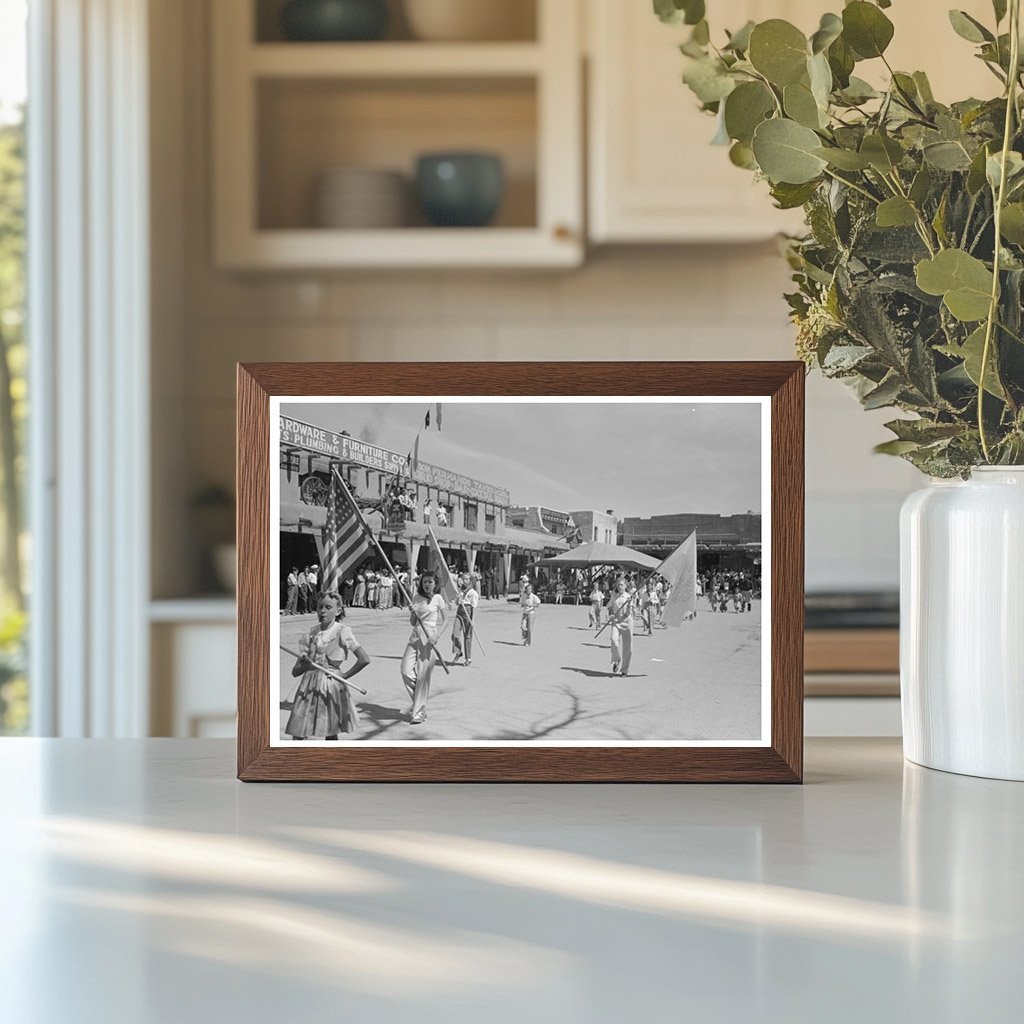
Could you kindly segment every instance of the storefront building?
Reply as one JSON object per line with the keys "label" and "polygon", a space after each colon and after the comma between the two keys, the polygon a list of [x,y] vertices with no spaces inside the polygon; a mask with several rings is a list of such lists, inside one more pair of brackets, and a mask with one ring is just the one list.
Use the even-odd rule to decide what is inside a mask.
{"label": "storefront building", "polygon": [[[280,524],[282,573],[290,567],[322,562],[331,469],[336,464],[381,546],[397,570],[412,567],[419,573],[431,567],[426,529],[432,528],[448,564],[456,569],[489,574],[496,587],[505,591],[524,563],[567,549],[563,538],[517,526],[510,521],[510,495],[506,489],[421,461],[413,468],[405,456],[355,438],[282,416],[280,443]],[[411,505],[405,522],[391,522],[382,507],[393,481],[400,473]]]}
{"label": "storefront building", "polygon": [[736,570],[757,571],[760,566],[762,515],[749,512],[728,516],[714,514],[684,513],[652,516],[647,518],[629,517],[622,520],[619,543],[658,558],[665,558],[696,529],[697,535],[698,563],[700,569],[732,571]]}

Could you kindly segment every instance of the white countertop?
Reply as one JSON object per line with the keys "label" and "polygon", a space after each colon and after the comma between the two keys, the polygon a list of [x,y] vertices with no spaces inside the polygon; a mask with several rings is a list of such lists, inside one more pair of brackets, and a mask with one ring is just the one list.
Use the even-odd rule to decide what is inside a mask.
{"label": "white countertop", "polygon": [[1016,1022],[1024,1018],[1024,785],[941,774],[903,763],[894,740],[809,740],[805,787],[651,786],[241,785],[234,780],[234,747],[227,741],[134,741],[0,740],[0,867],[4,890],[0,945],[0,1018],[12,1024],[139,1024],[337,1020],[443,1022],[787,1022]]}

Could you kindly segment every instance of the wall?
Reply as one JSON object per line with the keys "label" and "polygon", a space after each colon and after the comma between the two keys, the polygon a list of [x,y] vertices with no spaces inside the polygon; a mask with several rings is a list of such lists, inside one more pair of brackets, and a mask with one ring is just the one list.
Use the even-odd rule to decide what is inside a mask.
{"label": "wall", "polygon": [[[156,174],[181,191],[186,207],[181,241],[183,365],[175,370],[173,353],[163,352],[157,394],[179,412],[179,431],[162,416],[158,459],[183,467],[177,507],[156,510],[171,523],[189,510],[181,497],[210,482],[231,482],[234,471],[234,363],[254,360],[591,359],[792,359],[792,336],[781,295],[787,284],[787,266],[775,254],[774,245],[636,249],[595,252],[584,268],[570,273],[488,273],[440,272],[238,276],[214,271],[209,256],[207,84],[204,13],[202,0],[186,0],[180,7],[184,20],[185,98],[176,116],[154,128],[168,138],[181,133],[180,165],[160,168]],[[808,589],[896,587],[897,581],[897,511],[904,496],[919,482],[915,470],[897,460],[870,454],[872,445],[886,438],[884,412],[867,415],[839,384],[808,379],[807,458]],[[187,587],[195,573],[176,551],[159,552],[155,574],[157,594]]]}

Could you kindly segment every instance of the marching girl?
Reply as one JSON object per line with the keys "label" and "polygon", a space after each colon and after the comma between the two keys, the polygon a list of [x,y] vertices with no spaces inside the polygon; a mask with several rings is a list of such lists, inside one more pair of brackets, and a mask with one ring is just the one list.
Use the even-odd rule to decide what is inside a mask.
{"label": "marching girl", "polygon": [[[361,671],[370,663],[370,659],[353,634],[351,628],[344,624],[345,608],[337,592],[327,592],[320,597],[317,604],[318,623],[312,627],[304,639],[304,652],[293,665],[292,676],[303,676],[295,695],[291,713],[284,731],[295,739],[338,739],[339,735],[354,732],[358,724],[358,715],[348,687],[320,670],[325,667],[346,680]],[[356,662],[345,673],[339,670],[351,652]]]}
{"label": "marching girl", "polygon": [[631,659],[632,649],[634,596],[628,592],[626,579],[619,579],[608,604],[608,617],[610,625],[612,670],[612,674],[627,675]]}
{"label": "marching girl", "polygon": [[536,608],[541,604],[541,600],[533,591],[532,585],[528,582],[524,584],[520,603],[522,611],[521,632],[524,646],[531,646],[534,620]]}
{"label": "marching girl", "polygon": [[420,724],[426,720],[426,704],[429,694],[431,674],[437,659],[436,649],[427,642],[427,638],[435,644],[444,624],[446,604],[442,596],[436,592],[437,586],[436,578],[432,572],[426,572],[419,577],[410,610],[410,621],[413,628],[401,660],[401,674],[403,682],[412,702],[409,714],[410,724]]}
{"label": "marching girl", "polygon": [[471,665],[473,636],[473,621],[479,601],[479,594],[474,585],[473,577],[465,574],[460,574],[458,578],[459,597],[452,638],[453,661],[464,655],[466,667]]}
{"label": "marching girl", "polygon": [[653,635],[653,627],[655,619],[659,611],[659,598],[656,591],[656,585],[653,578],[648,580],[640,596],[640,607],[643,620],[648,635]]}
{"label": "marching girl", "polygon": [[597,581],[595,579],[589,598],[590,605],[589,620],[590,626],[595,629],[600,627],[601,611],[604,599],[604,595]]}

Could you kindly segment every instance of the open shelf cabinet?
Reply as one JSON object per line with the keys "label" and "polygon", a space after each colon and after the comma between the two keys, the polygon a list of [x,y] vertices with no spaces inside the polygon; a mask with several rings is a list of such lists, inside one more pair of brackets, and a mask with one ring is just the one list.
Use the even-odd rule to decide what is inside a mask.
{"label": "open shelf cabinet", "polygon": [[[482,43],[431,43],[402,38],[360,43],[291,43],[275,37],[267,5],[251,0],[219,0],[212,10],[214,111],[212,120],[215,200],[213,214],[215,259],[220,267],[239,270],[392,267],[576,266],[583,258],[582,70],[577,5],[563,0],[536,0],[536,38]],[[413,187],[416,158],[425,152],[478,151],[499,154],[504,167],[505,191],[500,210],[487,228],[432,228],[419,210]],[[317,226],[315,195],[322,174],[338,168],[362,168],[398,172],[406,178],[408,209],[401,226],[353,230]]]}

